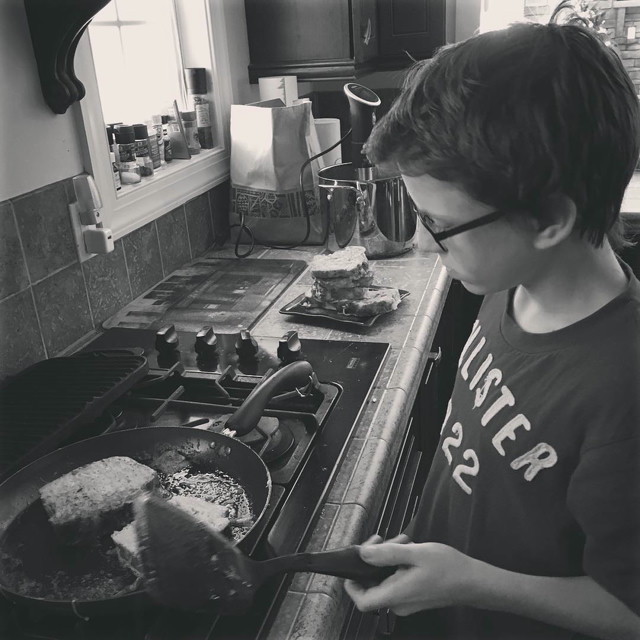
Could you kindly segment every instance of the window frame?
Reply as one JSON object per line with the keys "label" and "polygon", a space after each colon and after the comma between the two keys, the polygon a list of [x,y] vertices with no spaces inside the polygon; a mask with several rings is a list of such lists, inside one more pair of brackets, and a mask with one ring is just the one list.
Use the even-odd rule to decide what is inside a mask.
{"label": "window frame", "polygon": [[[118,195],[115,189],[103,115],[88,33],[84,33],[79,43],[76,58],[76,71],[86,88],[86,95],[80,102],[80,107],[85,170],[93,175],[103,203],[102,216],[105,226],[111,229],[114,240],[118,239],[161,216],[228,179],[230,167],[230,147],[229,128],[230,106],[233,101],[231,81],[232,74],[228,51],[224,5],[218,0],[175,0],[177,10],[183,61],[185,67],[200,66],[208,69],[212,77],[211,109],[217,145],[213,150],[205,150],[188,160],[175,160],[142,183]],[[202,42],[202,37],[189,38],[189,29],[200,28],[204,20],[207,31],[206,44],[191,52],[186,45],[189,41]],[[185,19],[187,6],[190,19]]]}

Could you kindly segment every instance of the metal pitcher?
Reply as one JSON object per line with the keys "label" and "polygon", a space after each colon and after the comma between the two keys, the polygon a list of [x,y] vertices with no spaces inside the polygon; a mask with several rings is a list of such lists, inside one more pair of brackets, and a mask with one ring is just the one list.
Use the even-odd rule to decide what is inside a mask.
{"label": "metal pitcher", "polygon": [[415,209],[400,176],[383,176],[375,166],[370,169],[367,179],[359,179],[362,174],[352,163],[343,163],[321,169],[318,173],[319,198],[322,217],[328,224],[327,248],[333,251],[352,245],[364,246],[368,258],[380,258],[398,255],[411,250],[415,245],[417,218]]}

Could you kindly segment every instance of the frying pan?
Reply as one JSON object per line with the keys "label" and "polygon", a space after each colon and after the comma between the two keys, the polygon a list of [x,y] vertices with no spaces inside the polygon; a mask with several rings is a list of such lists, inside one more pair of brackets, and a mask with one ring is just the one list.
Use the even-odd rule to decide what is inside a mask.
{"label": "frying pan", "polygon": [[[25,570],[34,582],[45,581],[58,569],[67,572],[76,560],[82,565],[82,571],[87,571],[86,558],[73,558],[74,551],[58,544],[40,501],[39,488],[56,478],[80,466],[111,456],[127,456],[146,464],[167,451],[180,452],[202,472],[220,471],[234,478],[244,489],[251,503],[254,517],[252,530],[265,513],[271,494],[271,477],[263,461],[252,449],[240,441],[218,433],[183,427],[151,427],[109,433],[78,442],[57,450],[33,462],[17,472],[0,485],[0,592],[11,601],[50,612],[72,614],[84,617],[124,612],[148,606],[152,601],[142,588],[118,595],[82,600],[64,600],[26,595],[8,583],[8,573],[3,563],[8,559],[22,563]],[[95,571],[106,568],[97,561]]]}

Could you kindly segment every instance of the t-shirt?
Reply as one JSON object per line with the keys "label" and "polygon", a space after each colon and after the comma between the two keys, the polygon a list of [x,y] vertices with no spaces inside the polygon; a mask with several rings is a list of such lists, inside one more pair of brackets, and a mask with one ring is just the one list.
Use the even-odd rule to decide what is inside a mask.
{"label": "t-shirt", "polygon": [[[511,316],[512,291],[487,296],[459,360],[454,389],[419,509],[407,532],[415,542],[434,541],[450,545],[470,556],[508,570],[533,575],[565,577],[588,575],[640,615],[640,283],[623,263],[629,282],[625,291],[595,313],[570,326],[543,335],[524,332]],[[424,629],[424,638],[559,639],[583,637],[569,631],[517,616],[463,607],[417,614],[412,625]]]}

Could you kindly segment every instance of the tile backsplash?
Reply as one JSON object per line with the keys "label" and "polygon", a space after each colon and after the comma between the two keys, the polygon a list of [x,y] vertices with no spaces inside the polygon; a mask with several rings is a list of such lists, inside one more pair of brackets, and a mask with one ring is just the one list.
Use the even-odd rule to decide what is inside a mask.
{"label": "tile backsplash", "polygon": [[116,241],[114,252],[96,256],[81,264],[78,257],[67,204],[74,199],[71,178],[0,203],[0,379],[18,372],[38,360],[56,356],[91,332],[128,303],[171,273],[217,244],[221,246],[228,234],[228,181],[174,209],[160,218]]}

